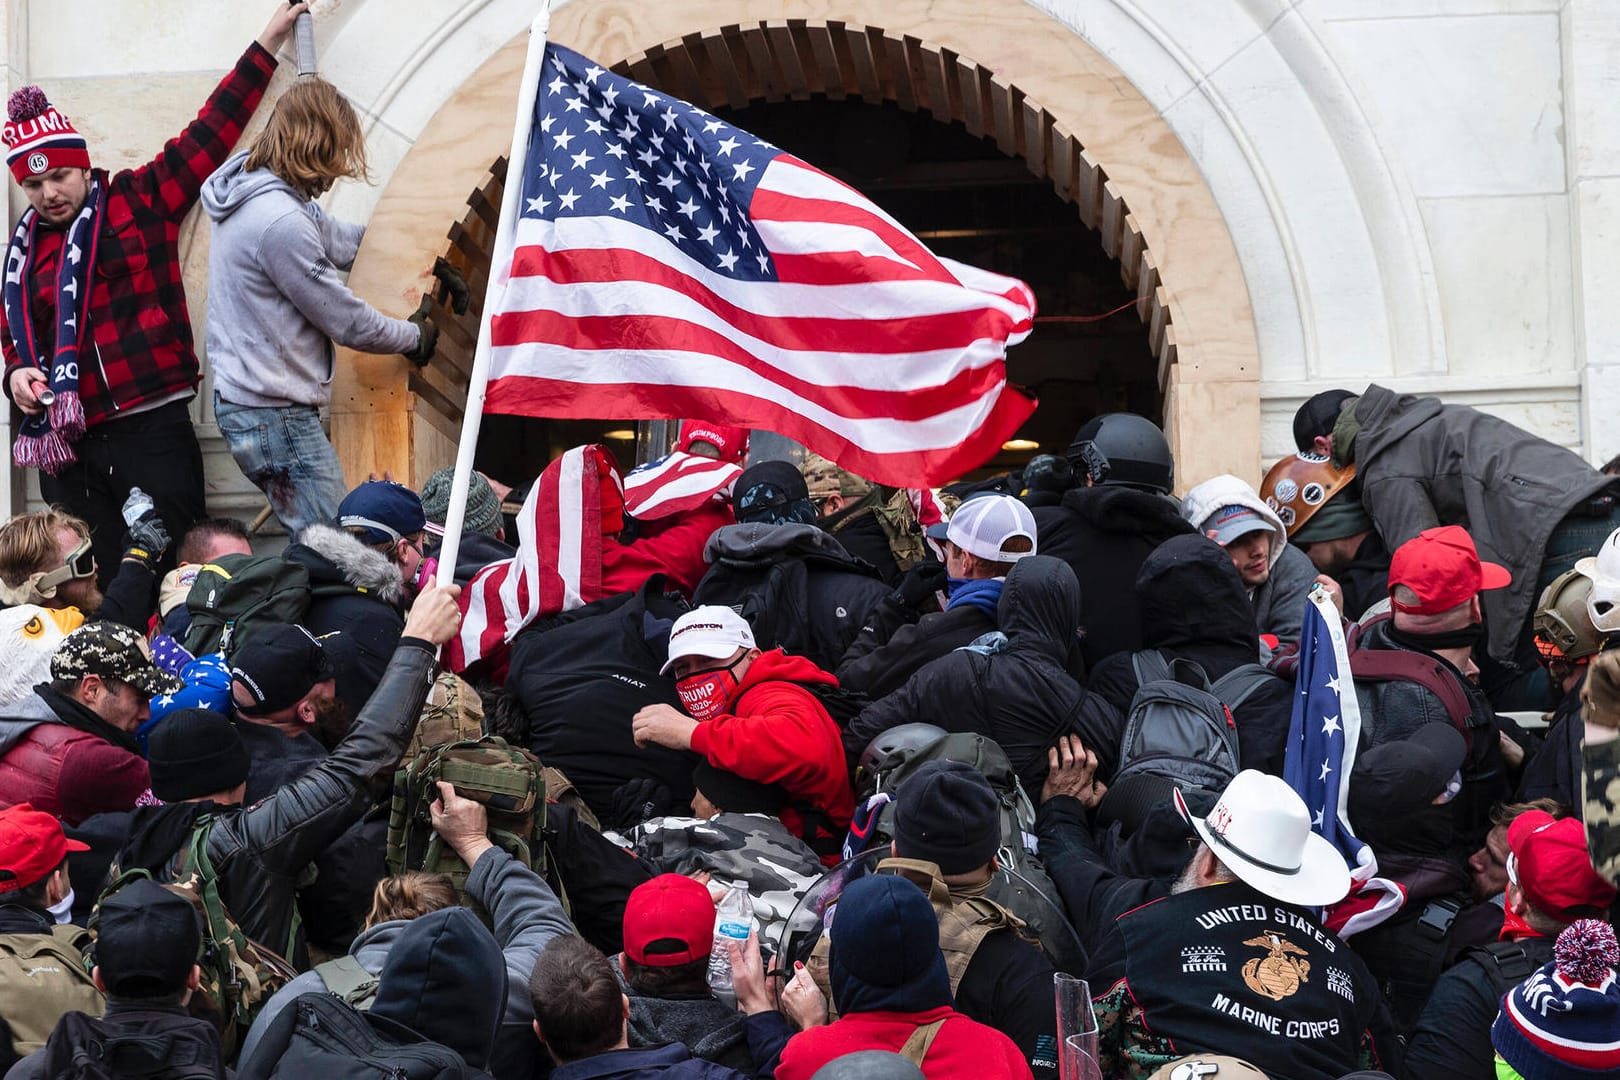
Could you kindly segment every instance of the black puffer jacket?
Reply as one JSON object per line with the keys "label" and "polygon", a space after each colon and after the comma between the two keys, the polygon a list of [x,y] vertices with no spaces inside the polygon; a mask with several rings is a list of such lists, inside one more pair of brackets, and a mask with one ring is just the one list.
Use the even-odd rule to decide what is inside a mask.
{"label": "black puffer jacket", "polygon": [[206,851],[218,873],[222,902],[247,936],[280,952],[292,939],[291,959],[297,967],[307,965],[302,932],[292,935],[297,885],[302,872],[315,856],[359,820],[372,803],[365,782],[395,766],[414,733],[435,671],[436,648],[421,639],[403,638],[376,691],[335,750],[311,770],[258,803],[244,807],[186,803],[136,809],[129,839],[115,861],[121,869],[143,865],[163,880],[174,880],[194,819],[201,813],[213,814]]}
{"label": "black puffer jacket", "polygon": [[685,807],[693,794],[692,773],[698,756],[661,747],[636,748],[631,735],[632,718],[643,706],[661,703],[681,708],[673,679],[658,674],[667,657],[669,633],[674,621],[687,609],[684,600],[665,592],[667,579],[654,574],[637,593],[613,596],[524,631],[513,643],[507,687],[526,719],[529,746],[546,764],[563,770],[597,817],[613,822],[615,793],[628,782],[646,780],[663,787],[676,807]]}
{"label": "black puffer jacket", "polygon": [[867,695],[874,700],[896,690],[924,665],[997,629],[995,618],[976,604],[962,604],[954,609],[926,614],[912,624],[894,618],[890,627],[873,624],[880,618],[895,610],[900,603],[891,596],[876,608],[835,672],[841,688]]}
{"label": "black puffer jacket", "polygon": [[1076,576],[1088,608],[1082,649],[1087,670],[1092,670],[1106,656],[1144,647],[1132,588],[1142,563],[1153,550],[1170,537],[1195,532],[1181,515],[1177,502],[1167,496],[1116,485],[1070,489],[1057,506],[1034,508],[1039,553],[1066,561]]}
{"label": "black puffer jacket", "polygon": [[404,584],[397,566],[347,533],[327,525],[310,525],[282,556],[308,568],[313,596],[302,624],[316,636],[333,635],[322,643],[335,668],[337,695],[355,716],[374,692],[403,632]]}
{"label": "black puffer jacket", "polygon": [[[1253,607],[1226,551],[1209,539],[1192,533],[1167,540],[1144,561],[1135,582],[1135,605],[1141,627],[1142,647],[1160,650],[1169,659],[1188,659],[1198,664],[1212,682],[1239,666],[1255,663],[1258,638]],[[1129,653],[1119,653],[1103,661],[1093,672],[1077,724],[1083,743],[1097,754],[1099,778],[1112,780],[1132,700],[1139,688]],[[1292,685],[1286,680],[1273,677],[1273,683],[1255,692],[1234,712],[1243,766],[1280,775],[1292,708]]]}
{"label": "black puffer jacket", "polygon": [[810,525],[750,523],[720,527],[710,536],[703,553],[711,566],[692,596],[696,605],[719,604],[736,608],[750,624],[760,649],[779,647],[792,654],[806,657],[827,672],[835,669],[874,608],[890,593],[890,587],[864,562],[850,554],[836,537]]}
{"label": "black puffer jacket", "polygon": [[962,648],[922,667],[903,687],[865,709],[851,723],[844,737],[846,753],[855,760],[877,734],[904,723],[928,722],[952,731],[981,732],[1004,749],[1027,791],[1038,792],[1048,769],[1046,753],[1061,735],[1072,731],[1085,694],[1066,669],[1081,614],[1081,590],[1073,574],[1061,560],[1034,555],[1018,561],[1007,578],[998,607],[998,620],[1007,640],[1004,650],[991,655]]}

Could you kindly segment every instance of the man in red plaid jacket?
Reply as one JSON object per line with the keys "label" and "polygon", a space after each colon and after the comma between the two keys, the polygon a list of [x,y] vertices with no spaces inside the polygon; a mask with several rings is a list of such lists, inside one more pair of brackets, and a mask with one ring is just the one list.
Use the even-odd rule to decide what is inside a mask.
{"label": "man in red plaid jacket", "polygon": [[[5,357],[4,392],[37,426],[49,421],[69,449],[39,473],[43,497],[89,522],[103,584],[119,564],[124,527],[120,507],[136,485],[152,497],[170,535],[178,538],[192,522],[205,517],[202,459],[187,407],[201,379],[180,265],[179,233],[204,181],[231,153],[278,67],[275,54],[307,3],[283,4],[211,95],[196,118],[147,165],[113,174],[91,168],[85,141],[34,87],[13,95],[4,132],[7,161],[37,216],[19,225],[6,259],[7,286],[13,290],[0,323],[0,345]],[[82,294],[74,275],[86,247],[87,320],[60,310]],[[75,388],[83,416],[63,423],[51,403]],[[84,324],[76,354],[64,354],[59,342]]]}

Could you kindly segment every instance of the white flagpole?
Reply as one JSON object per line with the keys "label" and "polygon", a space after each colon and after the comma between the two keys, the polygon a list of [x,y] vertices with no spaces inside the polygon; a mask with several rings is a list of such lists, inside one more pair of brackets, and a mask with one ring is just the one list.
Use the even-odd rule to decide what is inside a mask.
{"label": "white flagpole", "polygon": [[481,423],[492,353],[491,334],[492,318],[508,279],[523,186],[524,172],[547,39],[550,2],[546,0],[531,24],[527,56],[519,92],[506,177],[464,414],[437,575],[439,585],[452,584],[464,521],[468,490]]}

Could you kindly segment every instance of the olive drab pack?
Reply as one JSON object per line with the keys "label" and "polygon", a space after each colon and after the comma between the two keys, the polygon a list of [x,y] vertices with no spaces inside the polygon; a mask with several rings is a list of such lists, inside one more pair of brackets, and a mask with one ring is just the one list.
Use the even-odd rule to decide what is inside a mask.
{"label": "olive drab pack", "polygon": [[69,925],[54,927],[50,933],[22,933],[0,934],[0,1014],[10,1027],[16,1052],[23,1056],[43,1047],[60,1016],[77,1010],[96,1017],[103,1013],[104,999],[92,980],[85,954],[92,937],[84,928]]}
{"label": "olive drab pack", "polygon": [[546,789],[543,766],[534,754],[493,735],[472,740],[462,740],[423,750],[407,765],[396,772],[389,820],[386,859],[391,874],[414,870],[448,875],[465,904],[485,918],[489,916],[465,891],[470,868],[432,829],[430,807],[438,797],[437,781],[451,783],[459,796],[484,804],[488,815],[488,839],[544,878],[547,869],[543,832],[546,820]]}
{"label": "olive drab pack", "polygon": [[863,848],[886,847],[894,836],[894,818],[906,779],[926,762],[949,760],[968,764],[985,776],[998,797],[1001,838],[996,857],[998,864],[1006,873],[994,876],[991,894],[997,904],[1015,915],[1060,970],[1083,970],[1084,952],[1064,916],[1058,892],[1037,855],[1035,809],[1003,749],[993,740],[979,733],[941,733],[935,740],[901,747],[878,761],[860,785],[859,796],[863,802],[875,793],[889,793],[893,798],[879,809]]}
{"label": "olive drab pack", "polygon": [[415,733],[402,758],[409,760],[432,748],[463,741],[475,741],[489,733],[484,724],[484,709],[482,699],[470,684],[453,673],[446,671],[440,673],[430,686]]}
{"label": "olive drab pack", "polygon": [[271,996],[298,974],[288,961],[302,926],[295,907],[287,941],[276,943],[281,952],[249,938],[226,909],[219,891],[218,875],[206,850],[214,818],[206,813],[195,821],[170,881],[159,880],[145,868],[121,869],[115,861],[109,872],[110,884],[101,892],[89,922],[90,930],[96,932],[102,902],[136,879],[149,878],[192,903],[198,912],[203,932],[198,966],[201,970],[201,986],[197,992],[206,1006],[218,1012],[224,1025],[221,1041],[227,1061],[234,1056],[254,1019]]}

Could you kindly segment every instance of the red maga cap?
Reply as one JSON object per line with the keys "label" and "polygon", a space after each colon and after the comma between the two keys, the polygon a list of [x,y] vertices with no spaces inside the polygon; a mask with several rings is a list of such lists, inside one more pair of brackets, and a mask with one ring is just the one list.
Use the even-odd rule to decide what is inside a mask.
{"label": "red maga cap", "polygon": [[0,811],[0,871],[10,872],[12,877],[0,881],[0,894],[14,892],[36,884],[61,865],[69,852],[89,850],[89,845],[65,837],[60,821],[54,816],[35,809],[27,802]]}
{"label": "red maga cap", "polygon": [[715,446],[719,453],[719,460],[741,465],[748,452],[750,430],[742,427],[716,424],[695,420],[687,420],[682,423],[675,449],[689,453],[694,442],[705,442]]}
{"label": "red maga cap", "polygon": [[1560,922],[1568,922],[1577,917],[1579,908],[1607,908],[1616,898],[1616,888],[1593,869],[1582,820],[1575,817],[1556,819],[1544,811],[1534,810],[1519,814],[1508,827],[1508,846],[1517,860],[1519,886],[1534,907]]}
{"label": "red maga cap", "polygon": [[663,874],[636,887],[626,901],[623,926],[624,953],[634,962],[651,967],[672,967],[708,959],[713,945],[716,909],[707,887],[684,875]]}
{"label": "red maga cap", "polygon": [[[1451,525],[1426,530],[1399,547],[1393,554],[1388,578],[1394,609],[1405,613],[1428,615],[1438,614],[1459,606],[1482,591],[1507,586],[1511,580],[1510,572],[1499,564],[1481,561],[1471,536],[1460,526]],[[1392,597],[1396,585],[1404,585],[1419,596],[1419,604],[1403,604]]]}

